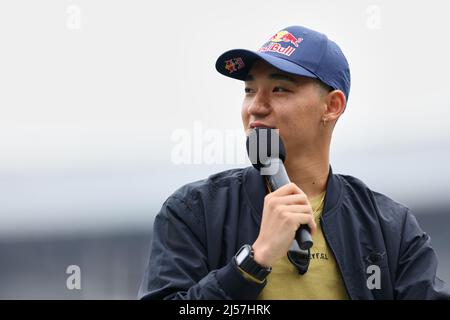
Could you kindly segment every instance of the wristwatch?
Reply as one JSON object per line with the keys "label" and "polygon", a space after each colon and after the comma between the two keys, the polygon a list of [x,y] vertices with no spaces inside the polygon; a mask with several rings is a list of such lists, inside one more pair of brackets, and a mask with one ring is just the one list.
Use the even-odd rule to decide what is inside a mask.
{"label": "wristwatch", "polygon": [[260,265],[254,259],[254,253],[253,249],[250,245],[244,244],[239,250],[234,257],[236,262],[237,266],[246,273],[260,281],[264,281],[265,279],[272,270],[272,267],[267,268]]}

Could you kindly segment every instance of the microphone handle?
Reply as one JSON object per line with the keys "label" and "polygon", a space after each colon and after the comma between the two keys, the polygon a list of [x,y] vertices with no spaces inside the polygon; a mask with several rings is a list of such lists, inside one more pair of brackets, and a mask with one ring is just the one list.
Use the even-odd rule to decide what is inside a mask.
{"label": "microphone handle", "polygon": [[[278,166],[278,170],[273,174],[267,176],[269,183],[273,192],[282,186],[290,183],[290,181],[283,163],[281,159],[274,158],[276,159],[270,159],[270,166]],[[301,225],[299,229],[296,232],[295,238],[299,246],[302,250],[306,250],[310,249],[313,245],[312,239],[308,225]]]}

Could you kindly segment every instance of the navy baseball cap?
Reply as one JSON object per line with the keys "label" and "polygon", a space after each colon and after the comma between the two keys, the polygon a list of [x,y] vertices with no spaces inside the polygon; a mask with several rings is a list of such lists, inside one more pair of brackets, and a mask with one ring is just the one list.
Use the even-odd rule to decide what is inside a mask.
{"label": "navy baseball cap", "polygon": [[261,59],[278,69],[291,74],[313,78],[316,78],[334,89],[342,90],[345,95],[347,101],[350,89],[350,72],[347,60],[338,45],[334,42],[328,39],[326,35],[305,27],[299,26],[290,26],[278,32],[269,39],[258,51],[254,51],[243,49],[238,49],[230,50],[222,54],[216,61],[216,67],[217,71],[226,76],[241,80],[245,79],[254,62]]}

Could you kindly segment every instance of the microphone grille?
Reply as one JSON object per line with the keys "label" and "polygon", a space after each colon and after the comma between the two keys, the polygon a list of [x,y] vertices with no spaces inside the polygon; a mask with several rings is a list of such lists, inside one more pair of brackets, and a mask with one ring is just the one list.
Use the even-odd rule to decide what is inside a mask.
{"label": "microphone grille", "polygon": [[278,133],[278,129],[266,128],[261,128],[257,127],[257,128],[252,129],[250,133],[247,137],[246,144],[247,153],[252,164],[259,171],[265,164],[269,158],[276,158],[281,159],[284,163],[286,156],[286,154],[283,142],[279,134]]}

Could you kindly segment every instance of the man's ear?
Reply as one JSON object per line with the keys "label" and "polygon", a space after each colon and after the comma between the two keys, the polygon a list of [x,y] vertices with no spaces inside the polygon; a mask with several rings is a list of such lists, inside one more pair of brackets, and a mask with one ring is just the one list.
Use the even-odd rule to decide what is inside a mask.
{"label": "man's ear", "polygon": [[330,92],[327,95],[326,99],[327,109],[324,115],[327,119],[329,121],[333,121],[338,119],[341,114],[345,111],[346,103],[346,98],[344,93],[340,90],[334,90]]}

